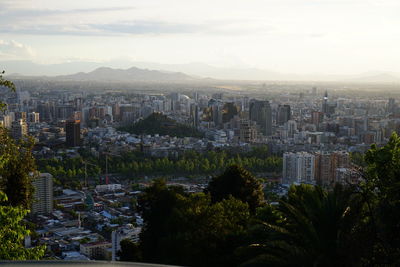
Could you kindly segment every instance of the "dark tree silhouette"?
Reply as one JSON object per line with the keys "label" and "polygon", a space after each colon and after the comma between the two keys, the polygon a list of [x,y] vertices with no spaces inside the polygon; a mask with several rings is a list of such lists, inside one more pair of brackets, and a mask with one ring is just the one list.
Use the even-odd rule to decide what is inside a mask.
{"label": "dark tree silhouette", "polygon": [[210,193],[213,202],[217,202],[228,198],[230,195],[248,204],[251,211],[254,212],[256,208],[261,206],[264,202],[264,194],[262,190],[262,186],[258,180],[248,171],[242,167],[237,165],[234,165],[227,168],[225,172],[219,176],[213,177],[205,191]]}

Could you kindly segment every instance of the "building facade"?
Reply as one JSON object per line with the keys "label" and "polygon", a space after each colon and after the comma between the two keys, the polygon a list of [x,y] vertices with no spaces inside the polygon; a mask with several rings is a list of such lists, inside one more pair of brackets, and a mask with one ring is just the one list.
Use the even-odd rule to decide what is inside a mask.
{"label": "building facade", "polygon": [[283,154],[283,183],[289,184],[296,183],[315,183],[315,157],[313,154],[305,152],[300,152],[294,153],[288,152]]}
{"label": "building facade", "polygon": [[249,119],[256,122],[257,124],[260,128],[261,133],[266,136],[271,136],[272,134],[272,112],[271,107],[269,101],[253,100],[250,101],[249,115]]}
{"label": "building facade", "polygon": [[74,147],[79,146],[81,142],[80,137],[80,121],[78,120],[70,120],[66,121],[66,145],[70,147]]}
{"label": "building facade", "polygon": [[32,214],[48,214],[52,212],[54,207],[53,200],[53,176],[49,173],[40,173],[39,177],[33,179],[32,183],[35,189],[34,196],[34,200],[32,206]]}

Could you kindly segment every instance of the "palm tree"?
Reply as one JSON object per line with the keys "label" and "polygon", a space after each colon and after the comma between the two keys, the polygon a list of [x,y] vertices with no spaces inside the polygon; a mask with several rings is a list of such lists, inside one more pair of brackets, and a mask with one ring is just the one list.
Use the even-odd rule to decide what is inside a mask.
{"label": "palm tree", "polygon": [[254,244],[250,246],[258,251],[257,255],[250,260],[243,264],[244,266],[356,266],[361,264],[362,257],[370,246],[368,241],[368,223],[363,220],[364,205],[359,194],[355,193],[350,189],[337,184],[332,191],[325,191],[321,187],[306,185],[298,185],[290,188],[287,198],[281,201],[277,209],[283,218],[272,223],[262,222],[265,231],[269,231],[267,240],[261,244]]}

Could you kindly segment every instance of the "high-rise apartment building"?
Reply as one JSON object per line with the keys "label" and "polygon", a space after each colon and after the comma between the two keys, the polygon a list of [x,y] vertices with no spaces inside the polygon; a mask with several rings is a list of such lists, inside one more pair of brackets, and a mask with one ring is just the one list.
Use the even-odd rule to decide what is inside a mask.
{"label": "high-rise apartment building", "polygon": [[28,127],[26,121],[22,120],[24,119],[19,119],[18,121],[14,121],[12,122],[11,131],[11,136],[16,140],[28,135]]}
{"label": "high-rise apartment building", "polygon": [[40,120],[39,113],[37,112],[30,112],[32,113],[28,113],[28,122],[33,123],[38,123]]}
{"label": "high-rise apartment building", "polygon": [[300,183],[314,183],[315,179],[315,158],[313,154],[305,152],[300,152],[294,153],[288,152],[283,154],[283,183],[291,184],[295,182]]}
{"label": "high-rise apartment building", "polygon": [[78,120],[69,120],[67,121],[66,122],[66,142],[67,146],[71,147],[75,147],[80,145],[81,142],[80,137],[80,121]]}
{"label": "high-rise apartment building", "polygon": [[315,176],[317,184],[327,186],[331,185],[337,182],[340,182],[337,176],[337,169],[342,168],[350,168],[350,157],[348,152],[344,151],[336,151],[334,152],[319,152],[315,154]]}
{"label": "high-rise apartment building", "polygon": [[0,117],[0,121],[2,126],[8,129],[11,129],[13,120],[12,116],[9,114],[5,114],[7,115],[4,115]]}
{"label": "high-rise apartment building", "polygon": [[35,178],[32,183],[35,189],[34,196],[34,200],[32,206],[32,214],[50,214],[53,210],[53,176],[48,173],[40,173],[39,177]]}

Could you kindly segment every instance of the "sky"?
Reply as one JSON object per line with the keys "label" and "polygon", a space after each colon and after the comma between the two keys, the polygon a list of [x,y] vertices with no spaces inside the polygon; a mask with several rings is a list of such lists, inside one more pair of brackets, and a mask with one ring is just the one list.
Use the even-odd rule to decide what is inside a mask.
{"label": "sky", "polygon": [[287,73],[299,73],[352,74],[371,71],[383,71],[400,72],[400,1],[396,0],[180,0],[67,0],[0,0],[0,61],[11,60],[28,60],[38,63],[49,64],[76,61],[88,61],[103,62],[119,59],[174,64],[198,62],[224,67],[258,68]]}

